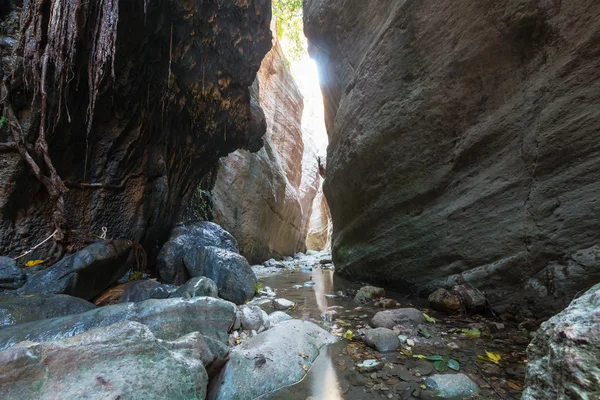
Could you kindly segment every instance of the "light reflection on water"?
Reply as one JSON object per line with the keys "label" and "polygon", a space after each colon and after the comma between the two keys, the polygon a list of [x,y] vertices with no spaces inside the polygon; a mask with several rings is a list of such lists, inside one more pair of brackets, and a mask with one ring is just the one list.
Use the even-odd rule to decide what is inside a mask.
{"label": "light reflection on water", "polygon": [[[297,303],[304,319],[320,319],[322,315],[328,312],[329,308],[337,303],[332,299],[328,299],[325,294],[334,294],[333,271],[314,269],[310,274],[304,273],[296,273],[285,276],[274,276],[264,279],[264,285],[280,290],[289,288],[294,284],[301,284],[309,280],[314,282],[315,286],[283,292],[281,296]],[[319,355],[313,364],[310,371],[303,381],[284,390],[271,397],[271,399],[304,400],[311,395],[314,400],[343,400],[339,390],[339,379],[332,360],[334,354],[341,349],[339,343],[321,348]]]}

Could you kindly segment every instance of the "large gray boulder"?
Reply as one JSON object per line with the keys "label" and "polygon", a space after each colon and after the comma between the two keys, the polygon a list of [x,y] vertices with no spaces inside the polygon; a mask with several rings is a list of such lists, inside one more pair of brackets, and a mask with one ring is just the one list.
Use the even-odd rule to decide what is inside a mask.
{"label": "large gray boulder", "polygon": [[126,240],[99,241],[71,255],[64,258],[55,264],[28,277],[27,282],[17,292],[21,294],[65,294],[90,300],[97,296],[119,280],[127,271],[134,267],[133,258],[129,258],[133,242]]}
{"label": "large gray boulder", "polygon": [[205,296],[217,298],[218,296],[218,288],[216,284],[212,280],[208,278],[203,276],[199,276],[191,279],[172,293],[169,297],[185,297],[183,298],[198,297]]}
{"label": "large gray boulder", "polygon": [[543,289],[532,300],[545,314],[559,312],[574,295],[600,279],[600,269],[579,265],[569,266],[569,258],[578,251],[600,243],[600,158],[599,143],[600,65],[597,39],[600,2],[592,0],[571,1],[389,0],[362,0],[358,9],[355,0],[304,0],[304,30],[309,42],[308,51],[318,64],[329,140],[324,188],[334,224],[332,251],[337,273],[358,281],[382,281],[398,290],[422,289],[428,291],[465,282],[483,291],[494,307],[529,304],[522,285],[535,275]]}
{"label": "large gray boulder", "polygon": [[311,322],[295,320],[281,322],[270,329],[250,339],[231,352],[229,361],[219,377],[213,394],[215,400],[232,400],[255,399],[293,384],[299,381],[304,377],[319,353],[319,349],[324,346],[335,342],[337,338]]}
{"label": "large gray boulder", "polygon": [[156,260],[156,265],[161,277],[165,282],[180,285],[186,282],[189,278],[183,263],[184,253],[189,250],[205,246],[212,246],[238,253],[238,245],[236,239],[230,234],[217,224],[206,221],[199,222],[177,226],[172,230],[170,238],[163,246]]}
{"label": "large gray boulder", "polygon": [[580,297],[574,301],[563,311],[542,324],[527,349],[528,359],[524,392],[522,400],[566,399],[597,399],[600,394],[600,284],[597,284]]}
{"label": "large gray boulder", "polygon": [[16,265],[16,261],[11,258],[7,257],[0,257],[0,289],[17,289],[23,285],[26,280],[26,276],[22,269]]}
{"label": "large gray boulder", "polygon": [[177,298],[160,300],[152,299],[137,303],[126,303],[103,307],[92,310],[79,314],[31,322],[0,329],[0,350],[6,349],[24,340],[41,342],[71,337],[89,330],[107,326],[126,320],[139,322],[147,326],[157,338],[168,340],[172,340],[191,332],[199,332],[205,336],[225,343],[229,331],[235,320],[236,306],[227,301],[210,297],[196,297],[189,299]]}
{"label": "large gray boulder", "polygon": [[375,328],[379,328],[379,327],[391,329],[397,325],[416,325],[427,322],[421,311],[413,308],[401,308],[399,309],[385,310],[376,313],[371,321],[371,325]]}
{"label": "large gray boulder", "polygon": [[211,364],[216,357],[202,336],[196,333],[172,342],[157,339],[148,327],[136,322],[122,322],[117,324],[89,331],[70,338],[42,343],[24,342],[0,353],[0,390],[3,399],[43,399],[56,398],[73,399],[78,398],[97,399],[205,399],[208,376],[204,364]]}
{"label": "large gray boulder", "polygon": [[375,349],[380,352],[388,352],[397,350],[401,345],[398,334],[390,329],[381,327],[367,330],[364,336],[364,340],[367,345]]}
{"label": "large gray boulder", "polygon": [[97,308],[95,305],[83,299],[66,295],[35,295],[33,296],[19,296],[4,298],[0,299],[0,328],[11,325],[21,324],[33,321],[82,313]]}
{"label": "large gray boulder", "polygon": [[215,282],[218,288],[219,297],[233,302],[237,304],[243,304],[250,300],[254,297],[257,279],[248,262],[244,257],[231,251],[212,246],[196,248],[185,250],[183,262],[190,277],[206,276]]}

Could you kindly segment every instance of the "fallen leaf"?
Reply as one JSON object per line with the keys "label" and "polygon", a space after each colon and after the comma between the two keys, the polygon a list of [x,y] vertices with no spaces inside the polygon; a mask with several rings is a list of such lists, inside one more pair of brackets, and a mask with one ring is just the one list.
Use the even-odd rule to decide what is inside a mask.
{"label": "fallen leaf", "polygon": [[435,324],[438,321],[434,318],[429,316],[428,314],[424,313],[423,314],[423,315],[428,322],[431,323]]}
{"label": "fallen leaf", "polygon": [[421,389],[425,390],[427,387],[425,383],[423,383],[420,385]]}
{"label": "fallen leaf", "polygon": [[423,359],[424,359],[428,358],[427,357],[423,355],[417,354],[411,356],[414,358]]}
{"label": "fallen leaf", "polygon": [[447,371],[448,367],[448,365],[445,361],[441,360],[439,360],[434,362],[434,368],[439,372],[443,372]]}
{"label": "fallen leaf", "polygon": [[516,391],[522,391],[523,389],[520,385],[515,382],[511,380],[508,381],[508,386],[512,389]]}
{"label": "fallen leaf", "polygon": [[25,267],[31,267],[44,263],[44,260],[39,260],[40,259],[36,260],[30,260],[26,262]]}
{"label": "fallen leaf", "polygon": [[496,364],[497,366],[502,358],[500,354],[498,353],[490,352],[486,350],[486,355],[477,355],[478,359]]}
{"label": "fallen leaf", "polygon": [[459,371],[460,369],[460,365],[458,361],[453,359],[450,359],[448,362],[448,367],[453,370],[455,371]]}
{"label": "fallen leaf", "polygon": [[353,336],[353,332],[351,330],[347,330],[343,335],[342,337],[345,339],[350,340],[352,340]]}

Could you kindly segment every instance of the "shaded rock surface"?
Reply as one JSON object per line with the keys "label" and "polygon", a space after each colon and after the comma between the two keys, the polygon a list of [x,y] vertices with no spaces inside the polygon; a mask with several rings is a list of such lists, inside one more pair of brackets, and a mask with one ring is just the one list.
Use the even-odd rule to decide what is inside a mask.
{"label": "shaded rock surface", "polygon": [[[600,65],[598,34],[600,30],[600,3],[593,0],[567,2],[553,1],[481,2],[477,0],[412,1],[368,0],[358,10],[351,0],[306,0],[303,14],[310,53],[319,64],[329,142],[325,190],[334,223],[333,256],[339,273],[357,280],[385,283],[408,292],[413,286],[431,291],[466,281],[486,293],[493,306],[528,303],[546,313],[561,310],[569,298],[598,280],[600,269],[576,262],[572,256],[599,243],[600,202],[596,201],[600,188],[600,144],[598,140]],[[523,297],[523,287],[531,277],[536,290]]]}
{"label": "shaded rock surface", "polygon": [[17,296],[0,299],[0,328],[12,325],[16,325],[38,320],[82,313],[97,308],[94,304],[79,298],[66,295],[52,295]]}
{"label": "shaded rock surface", "polygon": [[[3,399],[66,398],[91,398],[164,399],[168,398],[205,399],[208,377],[203,361],[215,358],[200,334],[174,342],[168,342],[157,339],[147,327],[139,323],[127,321],[99,329],[89,331],[67,339],[39,343],[25,342],[0,352],[0,387]],[[165,376],[178,377],[165,383]]]}
{"label": "shaded rock surface", "polygon": [[354,301],[358,304],[365,304],[377,298],[384,297],[385,295],[385,291],[383,288],[367,285],[369,286],[364,286],[359,289],[354,297]]}
{"label": "shaded rock surface", "polygon": [[380,311],[375,314],[371,321],[371,325],[376,328],[382,327],[383,328],[391,329],[396,325],[415,325],[427,322],[426,321],[422,312],[413,308],[399,308],[401,309],[396,309]]}
{"label": "shaded rock surface", "polygon": [[185,298],[206,296],[211,297],[218,298],[218,288],[216,284],[210,279],[202,276],[191,279],[172,293],[171,293],[170,297],[181,297]]}
{"label": "shaded rock surface", "polygon": [[469,377],[461,373],[456,374],[443,374],[445,375],[438,374],[430,376],[425,380],[425,384],[427,387],[432,389],[438,398],[450,399],[459,398],[472,398],[473,395],[479,393],[480,389],[475,382],[472,381]]}
{"label": "shaded rock surface", "polygon": [[600,284],[597,284],[580,297],[572,302],[566,309],[542,324],[527,349],[528,363],[523,400],[562,399],[591,399],[597,397],[600,391]]}
{"label": "shaded rock surface", "polygon": [[118,281],[126,272],[135,267],[135,263],[130,256],[132,245],[131,241],[125,240],[113,240],[95,243],[71,255],[64,258],[55,264],[47,268],[28,276],[26,284],[17,291],[21,294],[66,294],[90,300]]}
{"label": "shaded rock surface", "polygon": [[216,387],[210,389],[214,399],[254,399],[290,385],[299,381],[304,377],[319,353],[320,348],[337,340],[335,337],[311,322],[295,320],[281,322],[270,329],[250,339],[232,351],[230,355],[230,359],[218,379]]}
{"label": "shaded rock surface", "polygon": [[128,303],[102,307],[79,314],[60,317],[31,322],[4,328],[0,330],[0,349],[5,349],[23,341],[43,342],[71,337],[90,330],[107,326],[126,320],[138,322],[148,327],[157,338],[172,340],[191,332],[199,332],[206,336],[220,341],[224,343],[227,339],[227,334],[235,320],[236,305],[226,301],[209,297],[197,297],[190,299],[177,298],[157,300],[153,299],[137,303]]}
{"label": "shaded rock surface", "polygon": [[19,267],[17,265],[16,261],[11,258],[7,257],[0,257],[0,289],[17,289],[22,286],[26,282],[26,277],[24,271]]}
{"label": "shaded rock surface", "polygon": [[129,282],[125,287],[118,301],[120,303],[144,301],[150,299],[159,299],[168,298],[175,289],[173,285],[161,284],[154,280],[141,280],[137,281]]}
{"label": "shaded rock surface", "polygon": [[[271,48],[271,2],[266,0],[248,1],[227,0],[219,2],[196,0],[112,2],[79,2],[67,5],[57,0],[43,3],[25,2],[23,14],[31,10],[31,19],[23,17],[24,43],[1,48],[8,61],[3,66],[11,92],[9,97],[16,115],[21,118],[24,139],[32,149],[38,136],[41,104],[39,76],[47,42],[53,43],[54,55],[48,60],[47,89],[46,135],[53,164],[69,191],[64,195],[67,225],[85,234],[99,234],[106,226],[109,237],[130,239],[142,243],[152,261],[199,182],[216,167],[219,158],[241,147],[254,151],[261,147],[266,125],[260,105],[252,101],[249,90],[264,56]],[[0,187],[0,254],[13,255],[29,249],[54,232],[53,215],[55,204],[17,152],[2,153]],[[54,242],[50,240],[32,255],[47,255]],[[16,140],[4,129],[0,134],[0,143]]]}
{"label": "shaded rock surface", "polygon": [[397,334],[389,328],[378,328],[370,329],[365,332],[364,340],[366,344],[372,347],[381,352],[388,352],[396,350],[400,348],[401,344]]}
{"label": "shaded rock surface", "polygon": [[183,261],[186,251],[205,246],[212,246],[225,249],[234,252],[238,252],[238,245],[236,239],[228,232],[220,226],[212,222],[204,221],[193,223],[180,225],[172,230],[170,238],[163,246],[157,258],[156,265],[161,277],[164,281],[180,285],[188,281],[185,269],[183,267]]}
{"label": "shaded rock surface", "polygon": [[[317,175],[305,176],[302,165],[305,148],[302,129],[303,98],[284,59],[281,47],[276,39],[273,48],[264,59],[258,74],[260,100],[267,122],[267,133],[264,138],[265,147],[254,154],[241,149],[221,160],[213,192],[214,204],[214,220],[234,235],[240,243],[240,251],[251,263],[258,263],[273,256],[291,255],[298,251],[304,251],[311,209],[316,190],[305,193],[303,183],[310,179],[308,186],[316,188]],[[315,158],[311,163],[316,164]]]}

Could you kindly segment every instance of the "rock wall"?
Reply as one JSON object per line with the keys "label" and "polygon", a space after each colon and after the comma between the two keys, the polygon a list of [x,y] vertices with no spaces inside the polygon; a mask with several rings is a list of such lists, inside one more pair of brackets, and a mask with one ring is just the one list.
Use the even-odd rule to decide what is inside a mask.
{"label": "rock wall", "polygon": [[[72,240],[65,240],[64,246],[102,232],[102,226],[107,228],[109,238],[121,237],[142,242],[151,257],[159,249],[201,178],[214,168],[219,158],[240,147],[255,151],[261,147],[265,126],[264,116],[257,102],[251,100],[248,88],[254,80],[262,59],[271,47],[270,21],[271,15],[270,1],[146,0],[92,2],[51,0],[25,2],[19,28],[17,10],[1,21],[3,74],[7,82],[4,111],[11,105],[22,129],[23,141],[19,140],[17,128],[3,124],[0,133],[0,232],[0,254],[18,254],[49,236],[55,228],[56,204],[63,205]],[[47,193],[44,182],[52,180],[52,172],[44,156],[49,157],[64,186],[63,203]],[[41,169],[42,179],[36,178],[17,150],[27,152]],[[47,258],[52,241],[39,249],[38,258]],[[48,143],[47,155],[38,140],[43,131]]]}
{"label": "rock wall", "polygon": [[291,255],[299,251],[304,251],[309,213],[316,190],[315,174],[309,175],[303,167],[305,162],[309,171],[312,164],[316,165],[316,160],[304,160],[309,152],[305,150],[301,125],[303,109],[302,95],[285,63],[280,44],[275,42],[272,51],[265,57],[258,74],[258,82],[261,105],[264,109],[268,128],[264,139],[265,147],[254,154],[244,150],[237,151],[222,160],[213,191],[214,211],[214,221],[233,234],[238,241],[241,253],[251,262],[261,262],[274,256]]}
{"label": "rock wall", "polygon": [[314,200],[309,225],[309,230],[307,236],[306,245],[309,250],[321,251],[330,248],[331,244],[331,239],[332,227],[330,214],[328,204],[321,187],[320,186]]}
{"label": "rock wall", "polygon": [[[305,0],[304,5],[305,32],[310,42],[309,52],[318,61],[330,142],[325,190],[334,222],[333,257],[338,271],[348,278],[386,283],[399,290],[417,287],[426,291],[464,281],[484,290],[496,307],[525,302],[544,313],[560,310],[575,292],[599,280],[598,260],[589,249],[600,242],[600,180],[600,5],[597,1],[471,0],[366,0],[358,9],[351,0]],[[588,249],[585,263],[577,260],[580,249]],[[536,290],[522,290],[525,285]]]}

